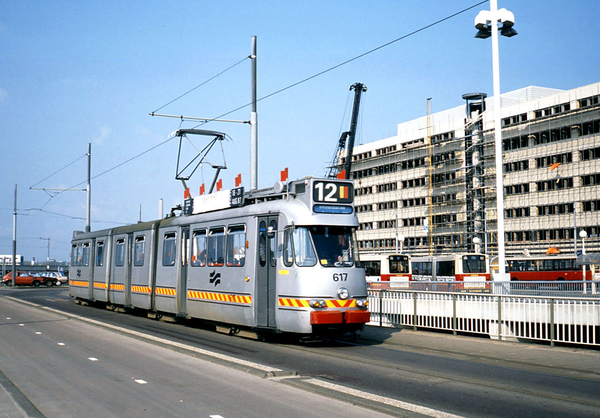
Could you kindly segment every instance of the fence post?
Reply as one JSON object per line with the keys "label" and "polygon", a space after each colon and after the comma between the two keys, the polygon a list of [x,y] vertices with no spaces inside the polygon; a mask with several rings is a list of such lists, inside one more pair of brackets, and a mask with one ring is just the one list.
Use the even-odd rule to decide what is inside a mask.
{"label": "fence post", "polygon": [[502,316],[502,297],[500,294],[498,297],[498,317],[497,324],[498,340],[502,342],[502,327],[503,323]]}
{"label": "fence post", "polygon": [[452,293],[453,307],[453,317],[452,321],[453,335],[457,336],[457,297],[456,293]]}
{"label": "fence post", "polygon": [[413,330],[417,331],[417,292],[413,292]]}
{"label": "fence post", "polygon": [[550,334],[551,346],[554,347],[555,334],[554,319],[554,300],[552,297],[550,300],[550,307],[549,305],[550,311]]}
{"label": "fence post", "polygon": [[382,327],[383,327],[383,294],[384,290],[380,288],[379,293],[379,326]]}

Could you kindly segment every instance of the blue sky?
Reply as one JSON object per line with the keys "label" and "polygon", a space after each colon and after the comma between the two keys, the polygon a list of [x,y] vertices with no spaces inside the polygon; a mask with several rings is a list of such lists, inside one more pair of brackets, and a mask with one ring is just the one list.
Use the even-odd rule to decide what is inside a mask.
{"label": "blue sky", "polygon": [[[164,199],[165,210],[182,201],[184,187],[175,178],[178,143],[175,139],[105,174],[98,175],[166,141],[170,133],[180,128],[180,120],[148,116],[155,110],[250,55],[251,36],[258,37],[258,97],[263,97],[474,5],[477,0],[271,1],[55,1],[0,0],[0,138],[3,154],[0,170],[0,254],[12,254],[13,190],[18,185],[18,255],[45,261],[50,237],[50,258],[67,260],[73,230],[85,229],[85,192],[65,192],[55,196],[29,187],[67,188],[86,181],[88,142],[92,147],[92,191],[92,230],[138,222],[141,207],[143,221],[158,218],[158,199]],[[348,129],[352,96],[348,87],[358,81],[369,87],[363,98],[358,141],[364,143],[396,135],[396,124],[425,115],[428,97],[432,98],[432,113],[461,105],[463,92],[492,92],[491,41],[475,39],[474,19],[478,12],[489,8],[489,2],[258,103],[259,132],[259,187],[271,187],[288,166],[290,179],[323,175],[342,131]],[[500,39],[501,92],[533,85],[567,90],[600,81],[599,32],[597,26],[600,4],[597,0],[499,0],[499,6],[514,12],[517,37]],[[229,71],[159,111],[169,114],[214,118],[250,102],[250,60],[246,60]],[[224,158],[228,168],[221,176],[225,188],[233,187],[235,177],[241,172],[244,186],[249,187],[249,126],[211,122],[202,128],[226,132],[230,139],[208,159],[218,165]],[[210,183],[214,172],[206,166],[187,182],[195,196],[201,183]],[[226,116],[231,119],[249,120],[249,107]],[[194,137],[197,148],[205,144]]]}

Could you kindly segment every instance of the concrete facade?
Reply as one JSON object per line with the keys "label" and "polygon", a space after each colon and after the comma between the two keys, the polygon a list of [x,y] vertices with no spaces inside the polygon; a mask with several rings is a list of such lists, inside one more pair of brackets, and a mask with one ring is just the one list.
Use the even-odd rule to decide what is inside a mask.
{"label": "concrete facade", "polygon": [[[352,177],[355,184],[355,200],[360,226],[357,236],[361,252],[395,251],[397,247],[396,236],[400,237],[399,246],[410,255],[425,255],[478,250],[494,256],[497,249],[493,100],[482,95],[468,95],[467,104],[399,124],[396,136],[356,146],[353,153]],[[563,254],[571,254],[581,249],[580,231],[585,230],[588,236],[585,240],[586,253],[600,250],[600,82],[567,91],[532,86],[502,94],[502,118],[506,255],[545,254],[549,248],[555,247]],[[479,244],[472,242],[475,237],[481,239]]]}

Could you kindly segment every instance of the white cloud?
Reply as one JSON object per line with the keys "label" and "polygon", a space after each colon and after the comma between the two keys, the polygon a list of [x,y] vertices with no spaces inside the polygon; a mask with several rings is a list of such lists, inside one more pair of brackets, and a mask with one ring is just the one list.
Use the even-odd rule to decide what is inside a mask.
{"label": "white cloud", "polygon": [[111,134],[111,129],[107,126],[102,126],[100,135],[95,138],[94,138],[93,142],[97,145],[101,145],[103,144],[105,139],[109,138]]}

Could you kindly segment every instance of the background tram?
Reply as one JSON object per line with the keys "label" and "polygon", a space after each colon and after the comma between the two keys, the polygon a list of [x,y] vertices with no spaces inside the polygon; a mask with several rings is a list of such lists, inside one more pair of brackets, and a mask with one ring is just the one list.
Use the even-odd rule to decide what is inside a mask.
{"label": "background tram", "polygon": [[145,310],[152,316],[172,315],[184,318],[193,317],[224,325],[232,334],[242,328],[258,331],[285,332],[303,334],[325,334],[350,332],[362,329],[370,319],[364,270],[355,263],[355,246],[354,231],[359,226],[353,206],[353,185],[351,181],[305,178],[279,187],[245,193],[239,188],[196,197],[187,201],[180,216],[87,233],[76,231],[72,241],[72,264],[69,271],[70,295],[76,299]]}
{"label": "background tram", "polygon": [[[584,280],[584,272],[582,267],[576,265],[577,256],[573,255],[553,255],[553,256],[519,257],[510,257],[506,259],[507,270],[510,275],[510,281],[558,281],[575,280],[580,281]],[[586,269],[585,274],[585,280],[593,280],[593,274],[590,269]]]}
{"label": "background tram", "polygon": [[412,257],[412,263],[413,281],[459,282],[464,282],[457,288],[464,289],[489,289],[489,285],[484,283],[491,280],[489,260],[488,256],[484,254],[474,253],[468,253],[466,254],[459,254],[443,255],[428,257]]}
{"label": "background tram", "polygon": [[359,255],[361,266],[365,269],[366,279],[371,289],[392,288],[408,288],[408,282],[412,280],[411,261],[410,255],[402,254],[361,253]]}

